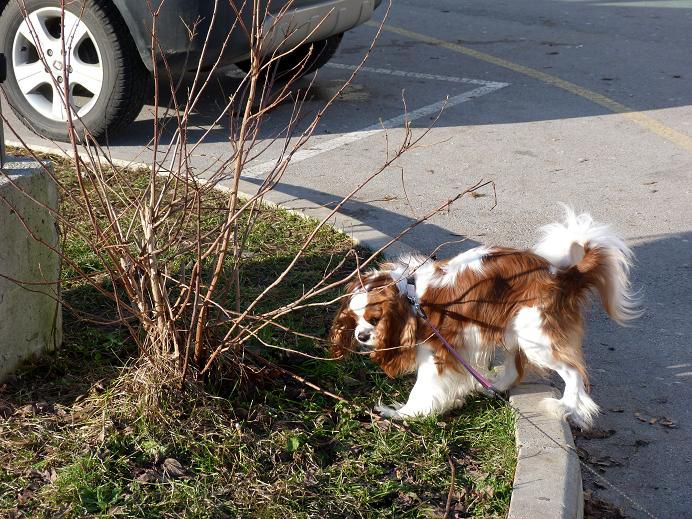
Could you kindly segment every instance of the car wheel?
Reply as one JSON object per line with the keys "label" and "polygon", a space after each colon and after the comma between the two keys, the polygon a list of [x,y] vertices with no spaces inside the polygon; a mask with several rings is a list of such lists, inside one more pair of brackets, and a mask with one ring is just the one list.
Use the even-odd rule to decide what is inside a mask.
{"label": "car wheel", "polygon": [[[142,108],[149,77],[125,24],[113,6],[105,2],[90,1],[65,3],[64,25],[59,0],[25,0],[21,2],[10,2],[0,15],[0,52],[5,53],[8,63],[7,81],[3,85],[9,104],[23,123],[38,134],[55,140],[67,140],[69,136],[64,98],[64,84],[67,80],[72,117],[80,135],[86,131],[95,138],[99,139],[122,128],[132,122]],[[65,58],[61,57],[64,31]]]}
{"label": "car wheel", "polygon": [[[286,79],[290,79],[298,73],[301,76],[311,73],[323,66],[331,59],[336,52],[343,37],[343,32],[319,41],[301,44],[290,53],[278,60],[274,66],[273,71],[277,80]],[[236,64],[240,69],[246,73],[250,71],[250,61],[246,60]],[[301,64],[308,55],[308,62],[304,65],[302,70],[300,70]]]}

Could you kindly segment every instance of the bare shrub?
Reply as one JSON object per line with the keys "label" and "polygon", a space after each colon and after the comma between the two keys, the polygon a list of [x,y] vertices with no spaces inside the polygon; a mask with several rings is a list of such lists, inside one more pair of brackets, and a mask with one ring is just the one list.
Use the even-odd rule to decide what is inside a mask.
{"label": "bare shrub", "polygon": [[[165,2],[157,6],[147,0],[154,19],[152,30],[153,95],[153,137],[146,147],[152,154],[147,168],[136,173],[110,159],[109,148],[78,129],[78,116],[66,106],[70,97],[69,72],[60,87],[67,114],[71,155],[77,189],[70,189],[56,176],[62,195],[87,218],[86,226],[63,214],[55,214],[63,231],[79,238],[97,259],[98,269],[89,272],[63,252],[64,267],[73,277],[66,282],[86,281],[113,303],[117,314],[111,319],[128,328],[141,353],[138,374],[132,379],[147,401],[155,402],[163,387],[183,387],[186,380],[196,380],[217,369],[238,374],[245,363],[261,362],[261,348],[285,348],[266,339],[266,329],[277,329],[284,333],[305,334],[282,323],[284,316],[311,307],[327,307],[337,300],[328,297],[335,289],[355,278],[359,270],[373,263],[384,247],[361,258],[354,251],[334,259],[318,280],[289,301],[273,301],[272,296],[291,275],[322,228],[354,196],[424,138],[430,129],[414,130],[406,123],[402,140],[396,145],[389,144],[382,162],[351,190],[312,230],[297,251],[270,282],[249,299],[242,282],[248,236],[255,225],[265,197],[288,173],[291,160],[310,140],[324,115],[352,82],[379,37],[379,30],[355,70],[314,114],[305,114],[304,103],[315,78],[298,81],[311,60],[306,55],[288,74],[276,79],[274,65],[292,50],[276,45],[269,46],[290,5],[270,18],[257,0],[242,5],[239,9],[252,9],[251,24],[247,25],[239,14],[231,31],[242,31],[250,42],[249,69],[214,116],[213,122],[228,121],[227,152],[211,169],[197,171],[192,157],[211,132],[209,128],[192,140],[191,119],[218,72],[218,61],[210,70],[194,69],[186,82],[175,79],[157,39],[159,9],[165,8]],[[243,172],[277,143],[280,151],[254,195],[242,196],[239,189]],[[282,104],[294,107],[281,132],[268,139],[262,135],[267,114]],[[392,242],[464,195],[488,185],[480,182],[425,215],[392,238]],[[193,23],[189,28],[190,37],[202,37]],[[71,43],[63,33],[63,49]],[[248,344],[261,347],[248,352]]]}

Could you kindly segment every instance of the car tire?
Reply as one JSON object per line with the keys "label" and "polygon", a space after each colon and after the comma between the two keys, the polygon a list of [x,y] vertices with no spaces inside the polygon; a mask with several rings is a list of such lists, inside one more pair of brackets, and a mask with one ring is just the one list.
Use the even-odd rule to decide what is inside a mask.
{"label": "car tire", "polygon": [[[9,2],[0,15],[0,52],[5,54],[8,64],[7,79],[3,86],[8,102],[19,119],[34,132],[50,139],[65,141],[69,139],[66,110],[60,98],[55,97],[61,90],[66,67],[70,69],[66,77],[70,84],[73,119],[79,136],[86,133],[99,140],[116,133],[131,123],[142,109],[150,76],[143,64],[125,23],[112,4],[93,0],[66,3],[64,16],[65,36],[68,59],[61,60],[61,23],[60,0],[24,0],[27,16],[26,20],[17,2]],[[43,49],[43,62],[39,48]]]}
{"label": "car tire", "polygon": [[[274,76],[274,80],[285,80],[290,79],[300,71],[299,77],[303,76],[315,71],[325,65],[335,54],[343,37],[343,33],[339,33],[328,38],[310,43],[305,43],[300,45],[290,53],[278,60],[274,65],[271,72]],[[246,73],[250,71],[250,61],[246,60],[236,64],[236,66]],[[302,70],[298,70],[304,60],[309,54],[309,61],[304,66]]]}

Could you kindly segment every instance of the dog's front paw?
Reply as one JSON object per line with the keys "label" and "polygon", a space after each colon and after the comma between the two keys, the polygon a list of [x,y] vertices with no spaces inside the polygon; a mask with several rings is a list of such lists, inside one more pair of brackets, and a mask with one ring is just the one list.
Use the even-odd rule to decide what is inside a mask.
{"label": "dog's front paw", "polygon": [[386,418],[393,419],[403,419],[403,417],[398,411],[398,409],[402,408],[404,404],[393,403],[391,407],[385,405],[380,402],[373,409],[382,416]]}

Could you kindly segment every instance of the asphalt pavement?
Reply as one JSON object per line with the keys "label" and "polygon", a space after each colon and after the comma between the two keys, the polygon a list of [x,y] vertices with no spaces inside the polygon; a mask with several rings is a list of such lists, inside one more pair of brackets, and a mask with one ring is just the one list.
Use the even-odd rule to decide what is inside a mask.
{"label": "asphalt pavement", "polygon": [[[610,2],[525,0],[503,1],[397,0],[368,64],[322,121],[307,153],[295,159],[273,199],[318,214],[352,189],[384,160],[386,150],[403,137],[402,116],[407,111],[416,135],[430,124],[444,104],[442,115],[423,143],[367,186],[342,210],[345,217],[335,221],[357,237],[371,229],[392,236],[430,210],[481,179],[495,182],[474,197],[467,197],[404,237],[405,244],[428,253],[444,242],[441,257],[483,243],[530,247],[538,227],[561,216],[560,201],[592,213],[596,219],[613,224],[633,248],[638,262],[632,277],[647,306],[644,316],[630,328],[617,327],[596,304],[589,314],[585,347],[595,398],[605,411],[596,424],[601,433],[577,440],[586,461],[618,490],[585,474],[585,489],[592,496],[622,508],[627,517],[648,517],[624,497],[623,493],[658,517],[692,518],[692,343],[692,53],[692,0]],[[332,62],[318,73],[305,109],[313,110],[335,90],[366,51],[377,28],[370,23],[348,33]],[[193,122],[192,136],[211,131],[195,154],[195,166],[202,170],[229,155],[226,122],[214,123],[210,115],[234,84],[232,76],[216,85]],[[152,153],[143,146],[151,135],[151,107],[146,107],[126,136],[114,139],[109,147],[114,158],[146,162]],[[242,185],[249,192],[260,182],[279,144],[275,142],[252,166]],[[285,104],[272,112],[261,137],[268,140],[283,128],[292,108]],[[21,129],[20,135],[33,145],[56,148]]]}

